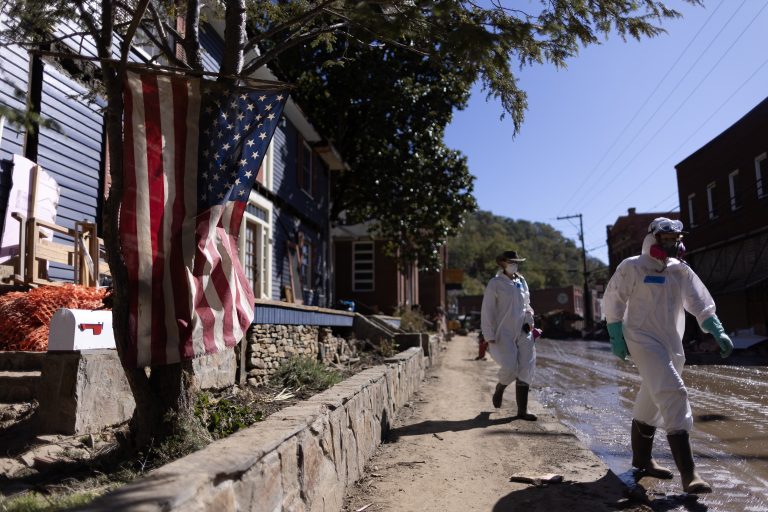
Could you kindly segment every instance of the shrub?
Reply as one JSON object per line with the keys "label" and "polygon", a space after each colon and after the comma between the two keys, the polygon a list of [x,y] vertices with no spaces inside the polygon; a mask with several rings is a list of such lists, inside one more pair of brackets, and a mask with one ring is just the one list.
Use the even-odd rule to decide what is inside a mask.
{"label": "shrub", "polygon": [[400,316],[400,328],[407,332],[415,333],[427,331],[430,323],[420,310],[418,310],[407,306],[396,311],[396,316]]}
{"label": "shrub", "polygon": [[306,392],[320,392],[342,381],[342,376],[339,372],[327,367],[317,360],[305,357],[293,357],[280,365],[271,379],[272,382],[287,387],[296,389],[300,388]]}
{"label": "shrub", "polygon": [[216,400],[208,392],[203,392],[198,395],[195,405],[195,415],[214,439],[220,439],[228,436],[263,419],[263,413],[253,408],[252,404],[238,401],[236,397],[227,397]]}

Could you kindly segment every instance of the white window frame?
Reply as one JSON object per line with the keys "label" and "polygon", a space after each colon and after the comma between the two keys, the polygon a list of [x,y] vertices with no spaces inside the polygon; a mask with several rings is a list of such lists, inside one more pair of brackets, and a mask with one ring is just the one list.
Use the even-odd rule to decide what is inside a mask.
{"label": "white window frame", "polygon": [[2,147],[3,134],[4,130],[5,118],[2,116],[0,116],[0,147]]}
{"label": "white window frame", "polygon": [[688,195],[688,205],[689,221],[689,225],[694,228],[696,225],[695,219],[694,202],[696,196],[695,192]]}
{"label": "white window frame", "polygon": [[274,190],[273,185],[273,168],[274,146],[274,139],[273,139],[267,149],[263,162],[264,174],[265,174],[263,186],[271,191]]}
{"label": "white window frame", "polygon": [[261,294],[255,294],[257,299],[270,299],[272,294],[272,226],[273,210],[272,203],[268,200],[260,195],[253,189],[249,196],[248,202],[253,205],[266,211],[267,221],[261,219],[246,211],[244,212],[243,219],[240,230],[239,243],[239,254],[242,265],[245,265],[245,250],[246,230],[248,223],[253,223],[258,224],[261,228],[261,253],[257,255],[261,261],[260,270],[262,274]]}
{"label": "white window frame", "polygon": [[742,205],[737,203],[736,179],[739,175],[739,169],[736,169],[730,173],[728,178],[729,182],[729,187],[730,205],[731,211],[734,211],[740,209]]}
{"label": "white window frame", "polygon": [[[372,239],[366,241],[354,241],[352,244],[352,290],[355,292],[375,292],[375,243]],[[371,275],[371,279],[356,279],[356,266],[357,262],[356,257],[358,252],[357,247],[361,245],[370,245],[370,252],[371,256],[370,260],[365,260],[366,263],[371,262],[371,267],[370,271]],[[360,289],[357,284],[370,284],[370,289]]]}
{"label": "white window frame", "polygon": [[716,219],[718,216],[717,212],[714,209],[715,204],[714,203],[714,192],[716,188],[716,181],[708,183],[707,188],[708,215],[709,219],[712,220]]}
{"label": "white window frame", "polygon": [[[303,145],[298,149],[303,152],[304,150],[308,151],[309,157],[309,184],[305,183],[300,184],[299,187],[302,191],[305,194],[310,198],[314,197],[313,185],[315,180],[314,171],[315,173],[314,164],[314,152],[309,142],[300,134],[300,141]],[[298,172],[303,174],[303,169],[299,167]],[[299,182],[303,182],[303,175],[298,180]],[[303,160],[304,156],[299,157]]]}
{"label": "white window frame", "polygon": [[761,175],[760,164],[768,158],[768,152],[765,152],[755,158],[755,170],[757,190],[757,195],[758,199],[768,196],[768,176],[764,175]]}

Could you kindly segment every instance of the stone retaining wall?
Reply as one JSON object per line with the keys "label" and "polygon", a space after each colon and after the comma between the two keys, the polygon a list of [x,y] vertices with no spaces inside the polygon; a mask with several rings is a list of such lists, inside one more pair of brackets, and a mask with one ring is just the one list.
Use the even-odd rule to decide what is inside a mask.
{"label": "stone retaining wall", "polygon": [[264,384],[283,362],[295,356],[302,356],[321,360],[325,362],[333,361],[340,362],[344,361],[346,342],[343,338],[335,337],[330,328],[308,325],[287,325],[261,324],[252,326],[249,330],[247,336],[246,364],[247,382],[251,385]]}
{"label": "stone retaining wall", "polygon": [[170,511],[198,512],[263,511],[318,511],[331,512],[341,510],[346,487],[362,476],[365,464],[386,435],[393,417],[419,387],[428,361],[420,348],[411,348],[387,360],[385,364],[366,370],[306,401],[275,413],[266,420],[152,472],[144,478],[103,497],[81,510],[96,512],[138,510],[149,512]]}

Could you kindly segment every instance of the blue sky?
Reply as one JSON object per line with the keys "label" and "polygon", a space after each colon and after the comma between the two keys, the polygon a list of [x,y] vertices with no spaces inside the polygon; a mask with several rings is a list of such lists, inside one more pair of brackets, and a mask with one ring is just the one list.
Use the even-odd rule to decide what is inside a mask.
{"label": "blue sky", "polygon": [[678,210],[675,165],[723,131],[768,96],[768,41],[768,0],[707,0],[703,8],[669,1],[684,17],[663,24],[669,33],[637,42],[613,35],[601,45],[586,47],[561,70],[547,64],[525,68],[518,73],[521,87],[527,92],[529,107],[520,133],[514,139],[511,120],[500,121],[501,106],[476,87],[466,110],[456,112],[446,132],[446,145],[467,154],[471,173],[476,177],[475,194],[480,208],[502,216],[550,223],[568,237],[578,239],[578,221],[555,220],[559,216],[583,213],[586,246],[591,255],[606,261],[605,228],[633,206],[638,212]]}

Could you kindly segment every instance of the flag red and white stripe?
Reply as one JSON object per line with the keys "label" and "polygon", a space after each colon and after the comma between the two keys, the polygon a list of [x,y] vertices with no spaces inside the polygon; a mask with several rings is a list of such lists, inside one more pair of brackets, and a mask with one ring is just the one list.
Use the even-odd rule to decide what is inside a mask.
{"label": "flag red and white stripe", "polygon": [[206,183],[204,170],[200,169],[207,161],[201,157],[201,125],[202,80],[168,75],[128,73],[125,89],[124,193],[120,214],[120,234],[122,248],[128,271],[129,319],[129,348],[125,365],[137,367],[162,365],[217,352],[239,343],[253,319],[255,298],[238,258],[237,238],[246,202],[242,200],[201,201],[201,191],[205,196]]}

